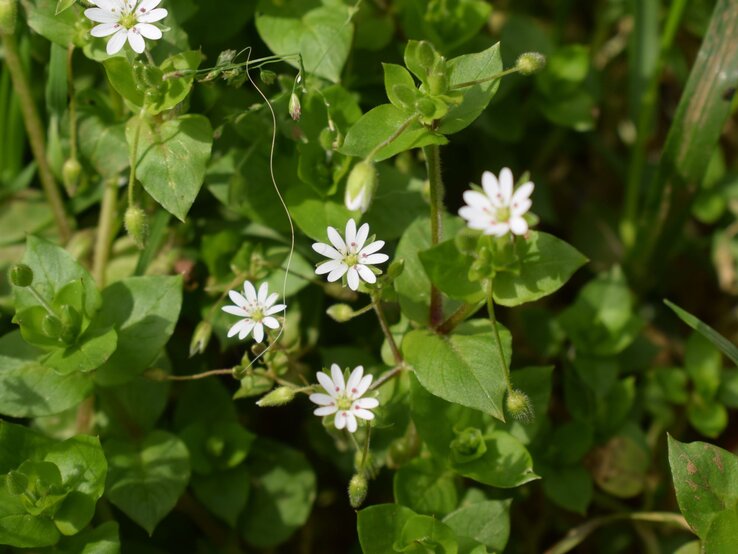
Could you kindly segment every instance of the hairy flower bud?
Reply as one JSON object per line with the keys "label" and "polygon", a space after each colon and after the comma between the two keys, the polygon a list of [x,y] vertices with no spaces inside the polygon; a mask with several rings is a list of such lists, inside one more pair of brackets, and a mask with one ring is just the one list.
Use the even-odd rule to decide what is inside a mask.
{"label": "hairy flower bud", "polygon": [[545,56],[537,52],[527,52],[519,56],[516,63],[516,67],[521,75],[532,75],[538,72],[544,68],[546,64],[546,60]]}
{"label": "hairy flower bud", "polygon": [[353,211],[357,210],[363,213],[367,211],[370,205],[377,187],[377,174],[372,162],[364,160],[356,164],[349,175],[345,195],[345,204],[348,209]]}
{"label": "hairy flower bud", "polygon": [[368,491],[368,482],[365,476],[361,473],[356,473],[351,479],[348,488],[348,493],[350,504],[354,509],[358,509],[361,506],[365,499]]}
{"label": "hairy flower bud", "polygon": [[270,70],[266,70],[262,69],[260,72],[260,79],[264,84],[269,85],[273,84],[277,78],[276,73]]}
{"label": "hairy flower bud", "polygon": [[292,119],[296,121],[300,119],[301,115],[301,106],[299,98],[297,94],[293,92],[290,97],[288,109],[289,109],[289,113]]}
{"label": "hairy flower bud", "polygon": [[14,285],[20,287],[27,287],[31,285],[34,277],[32,269],[27,264],[17,264],[10,267],[9,276],[10,282]]}
{"label": "hairy flower bud", "polygon": [[355,314],[353,310],[348,304],[342,303],[338,303],[330,306],[326,311],[327,315],[335,321],[340,323],[348,321],[353,318]]}
{"label": "hairy flower bud", "polygon": [[71,196],[75,195],[79,183],[82,166],[76,158],[70,158],[65,161],[62,170],[63,183],[67,193]]}
{"label": "hairy flower bud", "polygon": [[17,0],[0,0],[0,32],[6,34],[13,34],[15,30],[17,15]]}
{"label": "hairy flower bud", "polygon": [[133,205],[126,210],[124,217],[124,224],[128,234],[139,249],[143,249],[145,245],[148,235],[148,226],[146,214],[140,207]]}
{"label": "hairy flower bud", "polygon": [[534,417],[534,412],[533,407],[528,396],[522,391],[515,389],[508,393],[506,401],[506,406],[507,410],[512,417],[523,422],[530,422]]}
{"label": "hairy flower bud", "polygon": [[282,386],[275,389],[258,400],[256,404],[261,407],[267,407],[280,406],[291,402],[295,396],[295,392],[294,388],[286,386]]}
{"label": "hairy flower bud", "polygon": [[203,320],[198,324],[193,333],[190,345],[189,352],[190,357],[203,352],[209,343],[212,333],[212,324],[208,321]]}

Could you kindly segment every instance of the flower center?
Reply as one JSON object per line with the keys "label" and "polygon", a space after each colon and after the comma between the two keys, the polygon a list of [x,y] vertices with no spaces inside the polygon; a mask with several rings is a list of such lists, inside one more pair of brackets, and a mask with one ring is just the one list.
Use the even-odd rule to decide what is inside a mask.
{"label": "flower center", "polygon": [[345,262],[347,266],[352,267],[358,263],[358,254],[354,253],[351,253],[344,257],[344,262]]}
{"label": "flower center", "polygon": [[250,318],[257,323],[262,321],[265,318],[264,313],[262,309],[260,308],[255,308],[251,313]]}
{"label": "flower center", "polygon": [[119,21],[120,26],[121,24],[125,29],[130,29],[137,24],[137,19],[134,13],[127,13],[122,15]]}
{"label": "flower center", "polygon": [[502,222],[507,222],[510,218],[510,209],[507,207],[501,207],[496,210],[496,217],[497,221]]}
{"label": "flower center", "polygon": [[352,406],[352,400],[346,396],[342,396],[336,399],[336,405],[339,411],[349,411]]}

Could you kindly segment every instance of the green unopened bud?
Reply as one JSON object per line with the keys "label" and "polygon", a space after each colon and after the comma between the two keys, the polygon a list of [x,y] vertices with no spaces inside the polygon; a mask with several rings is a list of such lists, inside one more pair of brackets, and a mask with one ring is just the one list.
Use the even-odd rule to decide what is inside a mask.
{"label": "green unopened bud", "polygon": [[212,334],[212,324],[207,321],[201,321],[196,327],[191,340],[189,351],[189,356],[191,357],[204,351],[208,344]]}
{"label": "green unopened bud", "polygon": [[486,445],[481,431],[476,428],[468,428],[457,434],[455,439],[450,444],[452,458],[458,463],[465,463],[480,458],[486,451]]}
{"label": "green unopened bud", "polygon": [[251,348],[252,353],[256,356],[260,356],[261,355],[265,352],[267,348],[266,344],[262,342],[257,342],[259,343],[254,343]]}
{"label": "green unopened bud", "polygon": [[7,34],[13,34],[15,30],[17,15],[17,0],[0,0],[0,32]]}
{"label": "green unopened bud", "polygon": [[415,105],[417,112],[426,118],[433,118],[436,112],[436,105],[430,98],[424,97],[417,100],[416,105]]}
{"label": "green unopened bud", "polygon": [[221,51],[218,56],[216,63],[216,67],[220,67],[231,64],[239,52],[233,49],[226,49],[228,50]]}
{"label": "green unopened bud", "polygon": [[66,190],[70,197],[74,195],[78,187],[81,171],[81,165],[76,158],[70,158],[65,161],[62,169],[63,183]]}
{"label": "green unopened bud", "polygon": [[330,306],[326,311],[327,315],[335,321],[340,323],[348,321],[355,316],[354,310],[348,304],[342,303],[338,303]]}
{"label": "green unopened bud", "polygon": [[10,282],[14,285],[20,287],[27,287],[31,285],[33,281],[33,271],[27,264],[17,264],[10,267],[9,276]]}
{"label": "green unopened bud", "polygon": [[270,70],[260,70],[260,79],[264,84],[269,85],[273,84],[277,78],[276,73]]}
{"label": "green unopened bud", "polygon": [[365,476],[360,473],[356,473],[351,479],[348,488],[348,493],[350,504],[354,509],[358,509],[363,503],[366,497],[368,490],[368,482]]}
{"label": "green unopened bud", "polygon": [[429,42],[425,41],[419,41],[416,52],[416,58],[419,64],[425,68],[430,69],[433,65],[436,59],[436,53],[433,47]]}
{"label": "green unopened bud", "polygon": [[240,380],[244,379],[247,375],[247,371],[245,367],[242,365],[237,365],[232,368],[232,374],[235,379]]}
{"label": "green unopened bud", "polygon": [[27,476],[19,471],[13,470],[6,475],[6,486],[9,493],[14,496],[18,496],[24,493],[28,488],[29,482]]}
{"label": "green unopened bud", "polygon": [[532,75],[538,72],[544,68],[546,64],[546,60],[545,56],[537,52],[528,52],[519,56],[516,63],[516,67],[519,73],[523,75]]}
{"label": "green unopened bud", "polygon": [[226,445],[224,439],[219,436],[212,436],[207,439],[205,444],[205,448],[207,452],[211,457],[218,458],[223,454]]}
{"label": "green unopened bud", "polygon": [[357,210],[364,214],[367,211],[372,201],[377,185],[377,174],[372,162],[365,160],[355,165],[348,177],[345,195],[345,204],[348,209],[352,211]]}
{"label": "green unopened bud", "polygon": [[264,407],[282,406],[292,401],[295,396],[295,389],[287,386],[282,386],[275,389],[256,402],[257,406]]}
{"label": "green unopened bud", "polygon": [[534,411],[529,398],[525,393],[517,389],[508,392],[506,403],[506,409],[513,418],[523,422],[530,422],[534,417]]}
{"label": "green unopened bud", "polygon": [[448,79],[445,73],[441,71],[437,72],[434,72],[428,75],[428,82],[431,95],[441,95],[445,93],[448,88]]}
{"label": "green unopened bud", "polygon": [[73,344],[76,340],[81,330],[82,322],[82,315],[73,306],[66,304],[60,307],[61,331],[60,336],[61,340],[67,344]]}
{"label": "green unopened bud", "polygon": [[296,121],[300,119],[301,115],[301,106],[299,98],[296,93],[293,92],[290,97],[288,109],[289,109],[289,113],[292,119]]}
{"label": "green unopened bud", "polygon": [[124,224],[128,234],[139,249],[144,249],[148,234],[148,226],[146,214],[140,207],[133,205],[135,206],[129,206],[124,215]]}
{"label": "green unopened bud", "polygon": [[41,323],[41,327],[44,334],[49,338],[56,339],[60,337],[62,330],[62,323],[59,318],[51,314],[46,314],[43,318]]}

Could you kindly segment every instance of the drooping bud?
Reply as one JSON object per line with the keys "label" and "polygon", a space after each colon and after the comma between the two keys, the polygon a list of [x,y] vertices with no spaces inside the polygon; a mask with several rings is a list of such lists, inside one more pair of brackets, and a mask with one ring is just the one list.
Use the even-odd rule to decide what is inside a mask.
{"label": "drooping bud", "polygon": [[56,339],[60,337],[62,330],[62,323],[59,318],[51,314],[46,314],[43,318],[41,323],[41,327],[44,334],[49,338]]}
{"label": "drooping bud", "polygon": [[9,276],[10,282],[14,285],[20,287],[27,287],[31,285],[33,281],[33,271],[27,264],[17,264],[10,267]]}
{"label": "drooping bud", "polygon": [[0,33],[7,34],[13,34],[15,30],[17,15],[17,0],[0,0]]}
{"label": "drooping bud", "polygon": [[296,121],[300,119],[301,115],[301,106],[299,98],[297,94],[293,92],[290,97],[288,109],[289,109],[289,113],[292,119]]}
{"label": "drooping bud", "polygon": [[193,357],[195,355],[203,352],[209,343],[212,333],[212,324],[208,321],[202,320],[196,327],[191,340],[189,351],[189,357]]}
{"label": "drooping bud", "polygon": [[342,303],[338,303],[330,306],[326,311],[327,315],[335,321],[340,323],[348,321],[355,316],[354,310],[348,304]]}
{"label": "drooping bud", "polygon": [[273,84],[276,79],[276,73],[270,70],[264,70],[263,68],[260,72],[260,79],[264,84],[269,85]]}
{"label": "drooping bud", "polygon": [[377,185],[377,173],[371,161],[363,160],[354,166],[348,178],[345,196],[345,204],[348,209],[352,211],[357,210],[364,214],[367,211],[372,201]]}
{"label": "drooping bud", "polygon": [[534,410],[529,398],[524,392],[518,389],[514,389],[507,394],[506,405],[507,410],[512,417],[522,422],[530,422],[534,417]]}
{"label": "drooping bud", "polygon": [[76,158],[70,158],[65,161],[62,169],[63,183],[68,195],[73,196],[76,192],[79,182],[81,171],[81,165]]}
{"label": "drooping bud", "polygon": [[354,509],[358,509],[361,506],[365,499],[368,491],[368,482],[365,476],[361,473],[356,473],[351,479],[348,488],[348,493],[350,504]]}
{"label": "drooping bud", "polygon": [[144,249],[148,234],[148,226],[146,214],[140,207],[133,205],[126,210],[124,217],[124,224],[128,234],[139,249]]}
{"label": "drooping bud", "polygon": [[269,407],[285,405],[293,400],[295,396],[295,391],[294,387],[282,386],[275,389],[257,401],[256,404],[261,407]]}
{"label": "drooping bud", "polygon": [[521,75],[532,75],[538,72],[544,68],[546,64],[546,59],[543,54],[536,52],[527,52],[519,56],[516,63],[516,67]]}

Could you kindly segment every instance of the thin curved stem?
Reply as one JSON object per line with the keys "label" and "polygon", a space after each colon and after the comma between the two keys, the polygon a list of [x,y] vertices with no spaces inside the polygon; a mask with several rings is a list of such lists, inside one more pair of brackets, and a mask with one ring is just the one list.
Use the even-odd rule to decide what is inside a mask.
{"label": "thin curved stem", "polygon": [[401,365],[405,362],[400,350],[389,328],[380,300],[373,295],[372,296],[372,305],[377,316],[382,330],[387,340],[396,364]]}
{"label": "thin curved stem", "polygon": [[512,388],[510,378],[510,372],[504,353],[495,313],[493,291],[493,279],[489,279],[488,284],[487,307],[490,321],[492,325],[494,334],[500,357],[504,370],[506,384],[508,392],[512,392]]}

